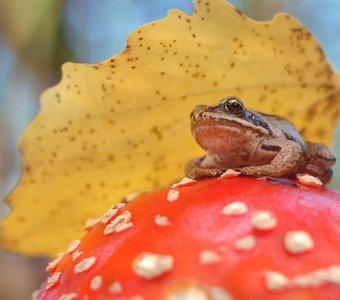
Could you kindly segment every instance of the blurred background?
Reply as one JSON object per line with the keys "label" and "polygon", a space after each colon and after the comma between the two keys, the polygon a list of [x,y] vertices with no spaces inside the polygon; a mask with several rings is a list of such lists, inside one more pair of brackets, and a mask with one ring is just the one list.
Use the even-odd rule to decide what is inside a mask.
{"label": "blurred background", "polygon": [[[0,5],[0,218],[9,212],[2,200],[15,184],[20,174],[20,160],[16,146],[19,136],[34,117],[39,108],[39,96],[43,90],[59,81],[60,77],[60,67],[63,62],[70,61],[84,63],[96,63],[106,59],[124,49],[126,36],[139,25],[165,17],[168,9],[177,8],[192,15],[193,5],[192,0],[51,0],[1,0]],[[319,41],[333,67],[340,72],[340,0],[328,0],[326,6],[324,0],[232,0],[231,2],[247,15],[257,20],[270,20],[275,13],[283,11],[295,16],[310,29]],[[30,299],[31,293],[39,287],[40,283],[46,275],[44,271],[46,258],[28,258],[0,251],[0,300],[13,300]],[[340,188],[340,163],[336,167],[336,174],[330,186]],[[340,130],[338,129],[336,143],[336,151],[340,157]]]}

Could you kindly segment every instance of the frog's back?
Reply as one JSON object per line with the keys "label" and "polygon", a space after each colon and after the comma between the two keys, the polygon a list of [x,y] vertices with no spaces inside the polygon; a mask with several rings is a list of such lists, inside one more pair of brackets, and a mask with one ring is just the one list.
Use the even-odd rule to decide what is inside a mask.
{"label": "frog's back", "polygon": [[291,122],[284,118],[279,116],[260,113],[262,117],[266,120],[269,125],[270,123],[270,129],[272,130],[274,138],[275,137],[280,137],[297,142],[299,144],[304,148],[305,147],[305,143],[301,135],[297,129]]}

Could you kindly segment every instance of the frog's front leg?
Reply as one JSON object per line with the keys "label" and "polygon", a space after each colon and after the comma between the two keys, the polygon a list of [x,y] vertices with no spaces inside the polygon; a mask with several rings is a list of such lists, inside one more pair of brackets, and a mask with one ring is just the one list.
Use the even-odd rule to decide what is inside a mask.
{"label": "frog's front leg", "polygon": [[186,176],[190,178],[195,180],[203,178],[214,177],[220,176],[226,169],[215,168],[211,167],[205,167],[201,166],[201,164],[204,160],[207,157],[201,157],[203,158],[194,159],[190,161],[189,162],[186,166],[185,171]]}
{"label": "frog's front leg", "polygon": [[262,176],[281,177],[287,175],[292,174],[297,171],[303,159],[304,152],[301,146],[297,143],[293,141],[284,139],[270,139],[272,140],[267,140],[262,143],[261,149],[265,151],[277,151],[277,154],[272,160],[269,164],[256,166],[249,166],[235,169],[246,175],[255,175]]}

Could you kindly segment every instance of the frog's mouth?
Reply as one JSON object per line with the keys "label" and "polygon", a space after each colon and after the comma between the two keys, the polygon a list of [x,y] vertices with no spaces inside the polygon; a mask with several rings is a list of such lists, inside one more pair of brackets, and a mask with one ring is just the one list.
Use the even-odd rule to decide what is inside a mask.
{"label": "frog's mouth", "polygon": [[241,118],[230,115],[218,115],[214,113],[208,111],[202,107],[202,111],[196,114],[191,117],[191,128],[193,133],[200,131],[221,131],[226,133],[224,134],[237,134],[238,132],[242,132],[247,131],[257,135],[261,135],[265,136],[269,135],[269,131],[261,126],[257,126]]}

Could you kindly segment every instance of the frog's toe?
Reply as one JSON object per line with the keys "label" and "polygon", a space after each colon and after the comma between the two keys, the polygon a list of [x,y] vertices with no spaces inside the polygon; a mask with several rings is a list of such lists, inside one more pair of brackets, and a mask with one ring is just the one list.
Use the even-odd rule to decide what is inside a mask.
{"label": "frog's toe", "polygon": [[320,176],[317,177],[324,183],[322,184],[326,184],[332,179],[333,171],[332,169],[328,169]]}

